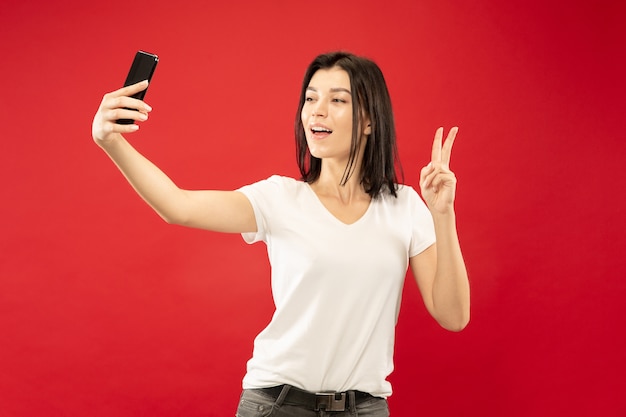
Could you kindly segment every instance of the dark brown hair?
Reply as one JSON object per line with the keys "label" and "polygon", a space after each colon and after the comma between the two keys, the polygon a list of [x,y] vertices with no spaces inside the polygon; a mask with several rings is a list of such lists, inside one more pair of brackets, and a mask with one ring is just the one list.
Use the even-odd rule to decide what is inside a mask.
{"label": "dark brown hair", "polygon": [[352,94],[353,117],[352,140],[349,160],[340,185],[345,185],[354,171],[359,139],[359,125],[362,114],[370,117],[371,132],[366,144],[361,169],[360,181],[364,186],[366,192],[374,199],[386,191],[395,197],[398,182],[397,169],[402,176],[402,170],[397,152],[395,127],[390,97],[384,77],[378,65],[371,60],[345,52],[333,52],[320,55],[313,60],[307,69],[303,81],[295,124],[296,153],[302,181],[313,183],[319,178],[321,167],[321,160],[311,155],[306,140],[304,127],[301,118],[301,114],[310,80],[318,70],[338,67],[346,71],[349,75]]}

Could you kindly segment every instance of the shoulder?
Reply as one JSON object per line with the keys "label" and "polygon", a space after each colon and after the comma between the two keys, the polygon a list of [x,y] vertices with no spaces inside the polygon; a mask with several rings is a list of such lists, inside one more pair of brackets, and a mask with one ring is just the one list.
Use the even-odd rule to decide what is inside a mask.
{"label": "shoulder", "polygon": [[273,175],[267,178],[240,188],[238,191],[242,192],[251,199],[268,199],[270,200],[278,198],[282,195],[289,196],[306,187],[306,183],[303,182],[290,177],[277,175]]}
{"label": "shoulder", "polygon": [[294,190],[303,187],[305,183],[297,180],[293,178],[279,175],[273,175],[267,178],[243,187],[241,189],[249,188],[253,188],[271,190]]}
{"label": "shoulder", "polygon": [[416,199],[421,200],[421,198],[414,188],[412,186],[404,184],[398,184],[396,188],[396,196],[392,195],[390,191],[386,191],[380,195],[380,199],[386,203],[389,203],[397,205],[401,205],[408,204],[412,202]]}
{"label": "shoulder", "polygon": [[389,193],[385,193],[380,200],[381,200],[383,205],[394,207],[394,210],[398,210],[411,216],[430,216],[430,213],[425,203],[419,194],[412,186],[404,184],[399,184],[396,189],[396,197],[395,197]]}
{"label": "shoulder", "polygon": [[270,182],[277,186],[287,188],[298,188],[302,187],[305,183],[290,177],[278,175],[273,175],[266,180]]}
{"label": "shoulder", "polygon": [[399,184],[397,187],[397,192],[398,198],[402,198],[405,199],[413,197],[418,196],[418,195],[416,191],[412,186],[405,184]]}

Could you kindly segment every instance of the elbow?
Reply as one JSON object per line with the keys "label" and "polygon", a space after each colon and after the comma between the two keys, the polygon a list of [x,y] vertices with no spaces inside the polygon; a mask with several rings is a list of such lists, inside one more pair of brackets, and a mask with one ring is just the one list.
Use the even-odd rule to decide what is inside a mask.
{"label": "elbow", "polygon": [[161,219],[165,221],[167,224],[172,225],[178,225],[185,226],[188,224],[188,220],[182,217],[182,216],[171,214],[161,212],[157,212]]}
{"label": "elbow", "polygon": [[469,318],[468,320],[456,323],[449,324],[443,325],[442,323],[442,327],[447,330],[451,332],[460,332],[466,328],[469,323]]}
{"label": "elbow", "polygon": [[160,217],[169,225],[179,225],[180,223],[175,219],[171,217],[163,216],[161,215]]}
{"label": "elbow", "polygon": [[453,332],[460,332],[466,328],[470,321],[470,315],[468,310],[468,312],[458,315],[458,317],[443,319],[438,320],[439,325],[446,330]]}

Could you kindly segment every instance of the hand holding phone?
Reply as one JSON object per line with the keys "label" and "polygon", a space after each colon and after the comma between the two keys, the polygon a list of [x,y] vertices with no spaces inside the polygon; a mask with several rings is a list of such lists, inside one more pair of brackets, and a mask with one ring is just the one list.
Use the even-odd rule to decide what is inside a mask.
{"label": "hand holding phone", "polygon": [[[138,51],[136,54],[124,84],[124,87],[146,80],[151,81],[159,59],[158,56],[153,54],[142,51]],[[147,88],[131,96],[133,98],[143,100],[147,91]],[[131,119],[118,119],[115,123],[122,124],[131,124],[135,122]],[[137,109],[128,109],[132,111]]]}

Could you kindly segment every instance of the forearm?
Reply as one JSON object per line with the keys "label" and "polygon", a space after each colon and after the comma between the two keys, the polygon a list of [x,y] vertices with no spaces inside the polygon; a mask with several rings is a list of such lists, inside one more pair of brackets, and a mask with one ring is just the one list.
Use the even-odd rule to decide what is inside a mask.
{"label": "forearm", "polygon": [[461,330],[469,323],[470,309],[470,291],[468,277],[459,242],[457,233],[455,216],[453,212],[445,215],[435,215],[434,220],[437,243],[437,265],[432,290],[432,294],[434,313],[438,321],[445,327],[451,330]]}
{"label": "forearm", "polygon": [[137,193],[168,223],[181,223],[184,211],[183,202],[185,197],[184,192],[164,173],[155,165],[136,150],[120,135],[114,140],[98,144],[107,154],[116,165]]}

